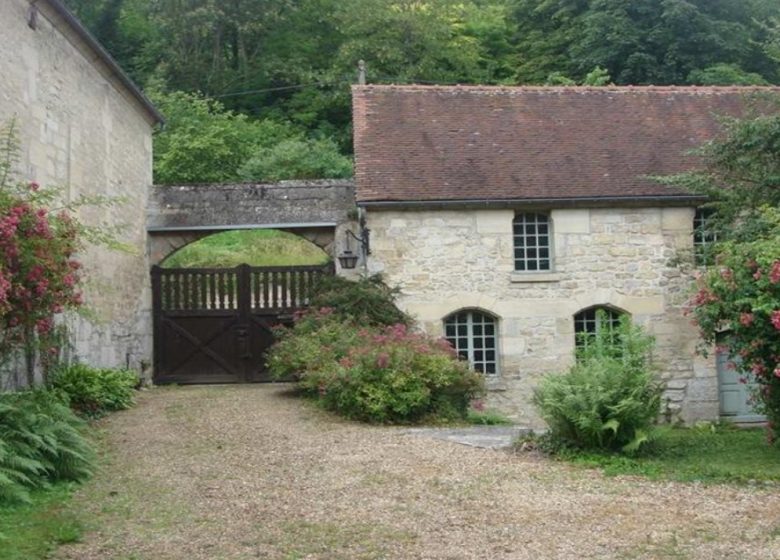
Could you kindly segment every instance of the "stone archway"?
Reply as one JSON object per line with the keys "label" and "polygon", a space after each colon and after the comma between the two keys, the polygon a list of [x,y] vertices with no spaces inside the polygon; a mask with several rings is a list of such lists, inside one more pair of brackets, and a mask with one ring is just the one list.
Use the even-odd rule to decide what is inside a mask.
{"label": "stone archway", "polygon": [[287,181],[271,184],[180,185],[172,186],[157,186],[151,191],[147,222],[151,265],[159,264],[169,255],[186,245],[213,234],[237,229],[275,229],[295,234],[322,248],[327,254],[334,256],[337,230],[341,230],[355,218],[356,212],[353,181],[347,180],[319,180],[315,181]]}
{"label": "stone archway", "polygon": [[271,228],[258,225],[257,227],[227,228],[213,228],[193,230],[166,230],[149,231],[149,242],[150,264],[159,265],[168,257],[183,247],[209,236],[227,231],[234,231],[238,229],[273,229],[294,234],[312,243],[321,249],[333,258],[336,236],[336,226],[286,227],[277,227]]}

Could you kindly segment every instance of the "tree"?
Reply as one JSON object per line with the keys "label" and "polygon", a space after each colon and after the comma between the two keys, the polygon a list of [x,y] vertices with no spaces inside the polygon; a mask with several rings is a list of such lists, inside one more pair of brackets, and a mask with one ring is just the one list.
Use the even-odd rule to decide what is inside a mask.
{"label": "tree", "polygon": [[748,0],[738,3],[728,0],[515,0],[512,15],[518,26],[517,45],[523,60],[518,69],[517,79],[523,82],[540,83],[553,72],[559,72],[579,82],[590,69],[599,66],[605,68],[617,84],[685,84],[691,72],[720,64],[730,64],[747,73],[754,73],[770,81],[779,80],[778,65],[764,49],[767,32],[760,22],[780,13],[780,6],[761,0]]}
{"label": "tree", "polygon": [[751,240],[760,235],[765,222],[759,218],[762,206],[780,207],[780,96],[758,93],[746,98],[749,114],[742,118],[721,116],[722,134],[717,138],[703,145],[697,152],[703,158],[701,169],[658,179],[663,183],[710,197],[708,205],[716,211],[712,229],[719,239]]}
{"label": "tree", "polygon": [[155,183],[160,184],[218,183],[244,180],[251,181],[275,181],[285,179],[306,179],[347,177],[351,175],[351,160],[339,152],[337,144],[327,136],[307,138],[304,129],[291,123],[269,118],[254,120],[244,115],[228,110],[219,102],[202,95],[176,92],[169,94],[156,93],[152,96],[169,121],[166,128],[155,133],[154,165]]}
{"label": "tree", "polygon": [[176,92],[169,94],[154,93],[152,97],[168,120],[166,128],[155,133],[154,144],[154,175],[156,184],[227,182],[239,179],[239,170],[259,146],[268,145],[293,135],[285,125],[269,121],[251,121],[247,116],[226,110],[220,103],[202,95]]}
{"label": "tree", "polygon": [[347,178],[352,176],[352,164],[350,158],[339,153],[338,147],[330,138],[310,140],[295,138],[291,138],[269,147],[260,149],[239,169],[239,175],[246,181],[276,181],[288,179],[320,179]]}
{"label": "tree", "polygon": [[719,240],[714,249],[716,262],[698,280],[698,289],[690,302],[690,309],[705,344],[714,345],[725,332],[723,346],[746,367],[745,377],[753,377],[759,386],[755,399],[769,419],[769,437],[773,442],[780,433],[780,99],[761,97],[753,101],[753,114],[745,118],[723,118],[723,136],[706,144],[700,151],[705,164],[703,169],[665,178],[664,182],[708,195],[716,212],[713,228]]}
{"label": "tree", "polygon": [[763,235],[752,241],[727,241],[718,247],[717,266],[709,268],[698,280],[698,290],[691,301],[691,310],[704,342],[711,346],[719,342],[741,365],[732,363],[732,367],[741,367],[745,381],[752,378],[758,387],[754,399],[759,409],[768,417],[769,439],[773,443],[780,435],[780,209],[765,206],[758,216],[764,223]]}

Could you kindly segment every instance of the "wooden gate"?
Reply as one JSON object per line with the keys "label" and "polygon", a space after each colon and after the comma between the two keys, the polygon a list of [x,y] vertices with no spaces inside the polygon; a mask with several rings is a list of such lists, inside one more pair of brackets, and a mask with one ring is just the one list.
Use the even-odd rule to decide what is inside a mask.
{"label": "wooden gate", "polygon": [[334,273],[332,266],[256,267],[242,265],[234,268],[218,269],[165,269],[155,265],[152,269],[154,339],[154,383],[229,383],[270,381],[264,363],[266,350],[273,344],[273,326],[291,323],[294,312],[307,306],[312,288],[320,277]]}

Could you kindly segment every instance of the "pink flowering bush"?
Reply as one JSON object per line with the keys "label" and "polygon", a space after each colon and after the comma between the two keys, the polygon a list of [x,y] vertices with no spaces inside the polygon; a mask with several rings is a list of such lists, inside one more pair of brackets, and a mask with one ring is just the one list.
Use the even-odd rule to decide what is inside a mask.
{"label": "pink flowering bush", "polygon": [[323,307],[296,314],[294,325],[290,327],[278,327],[275,331],[276,342],[267,355],[266,360],[271,375],[278,380],[302,380],[306,377],[330,367],[347,354],[352,346],[358,343],[359,337],[357,326],[350,320],[334,313],[332,308]]}
{"label": "pink flowering bush", "polygon": [[48,209],[56,195],[50,190],[41,190],[38,184],[13,181],[10,177],[11,161],[0,162],[0,363],[22,348],[28,352],[51,333],[56,315],[67,309],[81,306],[82,300],[79,284],[81,266],[74,256],[80,247],[80,226],[67,211],[52,212]]}
{"label": "pink flowering bush", "polygon": [[471,401],[483,393],[483,378],[461,361],[449,343],[411,330],[403,323],[382,327],[359,327],[326,307],[299,315],[293,328],[279,331],[280,339],[269,352],[268,366],[276,377],[294,377],[302,391],[315,399],[326,408],[349,418],[378,423],[409,423],[429,419],[465,419]]}
{"label": "pink flowering bush", "polygon": [[377,330],[359,330],[360,342],[335,364],[303,378],[302,385],[311,392],[315,392],[324,406],[349,418],[381,423],[404,423],[417,422],[426,418],[447,419],[465,419],[470,402],[483,393],[483,382],[480,375],[470,370],[466,362],[460,361],[449,343],[411,330],[402,323]]}
{"label": "pink flowering bush", "polygon": [[732,355],[739,358],[747,376],[757,381],[758,390],[754,397],[759,409],[769,418],[769,441],[775,441],[780,431],[780,211],[776,209],[764,209],[762,217],[770,226],[770,233],[761,239],[749,242],[727,242],[720,247],[717,264],[698,279],[697,291],[690,301],[690,311],[705,342],[710,346],[725,333],[724,344]]}

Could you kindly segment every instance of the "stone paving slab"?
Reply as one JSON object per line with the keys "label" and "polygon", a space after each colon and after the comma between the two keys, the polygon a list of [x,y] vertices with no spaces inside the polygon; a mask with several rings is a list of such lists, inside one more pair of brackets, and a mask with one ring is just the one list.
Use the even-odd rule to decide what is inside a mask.
{"label": "stone paving slab", "polygon": [[500,449],[511,447],[513,443],[518,437],[529,434],[532,430],[518,426],[480,426],[478,427],[452,428],[415,428],[404,431],[404,434],[426,437],[434,439],[448,441],[464,445],[481,448]]}

